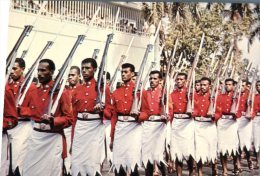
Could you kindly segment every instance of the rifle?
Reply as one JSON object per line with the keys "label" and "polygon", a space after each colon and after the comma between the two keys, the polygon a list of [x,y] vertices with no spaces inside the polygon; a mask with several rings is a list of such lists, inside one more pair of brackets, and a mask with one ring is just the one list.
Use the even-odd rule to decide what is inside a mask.
{"label": "rifle", "polygon": [[[192,74],[196,74],[194,72],[199,60],[199,58],[201,51],[205,35],[205,33],[203,33],[202,36],[198,52],[193,62],[191,70],[189,71],[187,84],[189,88],[188,92],[190,93],[191,92],[192,82],[191,80]],[[190,97],[190,94],[188,94],[188,101],[187,106],[186,113],[192,113],[193,108],[192,104],[194,104],[190,101],[192,101]],[[195,81],[194,79],[193,81]]]}
{"label": "rifle", "polygon": [[24,50],[22,53],[23,54],[19,57],[23,59],[24,59],[28,52],[28,50]]}
{"label": "rifle", "polygon": [[252,117],[254,103],[255,97],[255,88],[254,84],[255,85],[257,80],[258,66],[257,66],[254,73],[252,81],[252,85],[250,89],[248,98],[247,103],[246,115],[245,116],[246,118],[251,119]]}
{"label": "rifle", "polygon": [[138,96],[137,94],[141,87],[141,79],[143,74],[144,68],[148,58],[149,53],[152,51],[153,47],[153,45],[158,35],[161,24],[161,20],[157,28],[157,30],[154,36],[151,36],[149,44],[147,45],[145,53],[140,67],[138,72],[135,86],[133,94],[133,101],[131,109],[130,114],[138,114],[139,111],[138,106]]}
{"label": "rifle", "polygon": [[94,49],[94,51],[92,55],[92,58],[96,60],[97,60],[97,56],[98,56],[100,50],[98,49]]}
{"label": "rifle", "polygon": [[133,36],[129,44],[126,52],[124,53],[126,54],[121,55],[121,58],[117,66],[115,73],[114,73],[112,78],[110,82],[110,92],[112,93],[115,89],[116,86],[115,85],[116,80],[117,76],[121,69],[122,64],[126,62],[127,56],[130,49],[132,45],[134,38]]}
{"label": "rifle", "polygon": [[213,87],[211,90],[210,99],[210,103],[207,114],[209,116],[213,116],[215,115],[216,105],[216,101],[218,93],[219,83],[220,79],[219,81],[219,76],[220,76],[223,65],[220,65],[220,66],[216,75],[216,78],[214,82]]}
{"label": "rifle", "polygon": [[[109,47],[109,46],[112,41],[114,34],[114,32],[116,28],[116,22],[117,22],[120,10],[120,8],[118,8],[118,9],[115,20],[112,33],[108,34],[107,39],[103,53],[102,59],[101,62],[99,69],[97,81],[97,87],[96,87],[98,94],[96,101],[96,104],[100,104],[102,110],[104,108],[105,102],[105,92],[106,80],[105,78],[103,82],[103,74],[106,66],[107,54]],[[102,82],[103,84],[103,92],[102,94],[101,88]]]}
{"label": "rifle", "polygon": [[100,104],[101,106],[101,110],[103,107],[105,102],[103,101],[102,100],[103,94],[101,90],[101,85],[103,81],[104,85],[104,90],[105,88],[105,84],[103,80],[103,75],[105,68],[107,58],[107,54],[109,47],[110,43],[112,42],[113,36],[114,34],[112,33],[107,36],[107,40],[105,46],[105,47],[102,58],[99,71],[98,74],[97,85],[96,89],[97,88],[98,95],[96,100],[96,104]]}
{"label": "rifle", "polygon": [[[233,99],[230,112],[232,114],[236,114],[239,106],[241,94],[242,80],[240,80],[238,85],[236,87],[234,91],[234,93],[232,99]],[[237,99],[237,94],[239,94],[238,97]],[[234,100],[238,99],[237,100],[237,101]]]}
{"label": "rifle", "polygon": [[40,61],[43,57],[46,52],[53,44],[53,42],[49,40],[43,49],[40,54],[37,58],[32,65],[30,69],[26,74],[24,78],[24,80],[21,85],[18,92],[18,96],[16,100],[16,105],[19,106],[22,104],[26,94],[28,90],[33,79],[33,76],[32,76]]}
{"label": "rifle", "polygon": [[[50,100],[49,98],[47,113],[44,113],[53,116],[56,111],[59,101],[60,98],[65,87],[65,83],[66,83],[64,76],[68,76],[65,73],[68,69],[71,63],[72,59],[73,56],[78,46],[82,43],[85,38],[85,35],[79,35],[73,47],[58,73],[58,74],[55,79],[55,82],[50,92]],[[54,94],[57,90],[58,92],[58,94],[56,99],[54,103],[52,102],[54,101],[53,98]]]}
{"label": "rifle", "polygon": [[12,50],[9,54],[6,61],[6,75],[5,82],[7,82],[9,78],[12,68],[15,62],[16,56],[19,48],[25,37],[29,35],[33,27],[34,26],[28,25],[26,25],[24,29],[16,43]]}
{"label": "rifle", "polygon": [[162,106],[161,111],[162,109],[161,114],[162,115],[167,116],[168,112],[167,104],[168,100],[167,97],[169,97],[164,95],[167,95],[169,88],[169,79],[168,74],[169,76],[171,66],[173,66],[173,62],[176,52],[179,40],[178,37],[175,42],[173,53],[168,62],[168,63],[165,76],[163,82],[163,84],[161,94],[161,108]]}
{"label": "rifle", "polygon": [[[142,83],[141,84],[141,91],[146,84],[147,84],[149,77],[149,75],[153,68],[155,67],[156,63],[157,62],[152,62],[150,66],[144,79]],[[141,98],[138,105],[138,109],[140,109],[141,105],[141,101],[142,103]],[[142,97],[142,95],[143,91],[140,92],[140,97]]]}

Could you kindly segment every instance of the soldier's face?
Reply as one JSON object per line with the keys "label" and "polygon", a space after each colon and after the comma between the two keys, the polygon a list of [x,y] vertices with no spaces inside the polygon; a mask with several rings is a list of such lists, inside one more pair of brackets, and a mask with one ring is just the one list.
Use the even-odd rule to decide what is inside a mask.
{"label": "soldier's face", "polygon": [[181,88],[185,85],[186,81],[185,76],[183,75],[179,75],[178,77],[177,75],[176,84],[177,82],[177,87],[180,88]]}
{"label": "soldier's face", "polygon": [[246,82],[243,82],[241,88],[241,92],[244,92],[247,88]]}
{"label": "soldier's face", "polygon": [[124,83],[129,82],[132,78],[134,76],[134,72],[132,72],[130,68],[123,68],[121,72],[121,78]]}
{"label": "soldier's face", "polygon": [[156,88],[159,84],[161,79],[160,79],[158,74],[157,73],[155,74],[151,74],[149,79],[150,83],[150,87],[152,88]]}
{"label": "soldier's face", "polygon": [[10,78],[14,80],[15,81],[19,80],[20,78],[23,74],[24,69],[19,66],[19,63],[15,62],[13,67],[12,68],[10,75]]}
{"label": "soldier's face", "polygon": [[197,92],[200,91],[201,87],[201,83],[200,82],[195,84],[195,89]]}
{"label": "soldier's face", "polygon": [[96,70],[91,64],[92,63],[83,63],[81,66],[82,75],[84,80],[87,81],[88,81],[93,78]]}
{"label": "soldier's face", "polygon": [[257,82],[256,87],[257,92],[258,91],[259,94],[260,92],[260,82]]}
{"label": "soldier's face", "polygon": [[39,83],[44,84],[46,84],[52,80],[53,71],[50,70],[49,63],[45,62],[43,62],[39,64],[38,69],[38,77]]}
{"label": "soldier's face", "polygon": [[231,81],[227,81],[225,84],[225,90],[228,92],[233,91],[234,87],[233,82]]}
{"label": "soldier's face", "polygon": [[70,86],[74,86],[78,83],[80,78],[80,74],[78,73],[76,69],[71,69],[68,76],[68,81]]}
{"label": "soldier's face", "polygon": [[203,80],[199,83],[201,83],[201,90],[203,93],[207,93],[209,90],[210,86],[208,81],[207,80]]}

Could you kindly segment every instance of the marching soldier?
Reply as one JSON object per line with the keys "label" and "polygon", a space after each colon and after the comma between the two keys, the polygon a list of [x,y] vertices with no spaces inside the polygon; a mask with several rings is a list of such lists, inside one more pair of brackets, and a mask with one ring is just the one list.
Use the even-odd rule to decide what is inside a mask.
{"label": "marching soldier", "polygon": [[[11,134],[12,138],[12,155],[13,153],[12,162],[12,168],[14,173],[18,174],[22,172],[23,170],[23,166],[25,154],[28,147],[28,140],[31,133],[33,129],[32,130],[32,125],[29,118],[22,117],[19,113],[18,116],[19,116],[18,121],[18,125],[14,128],[10,130],[9,129],[9,134]],[[21,58],[16,58],[16,59],[11,72],[9,82],[6,86],[10,87],[13,91],[13,92],[15,99],[16,103],[17,101],[18,95],[21,88],[20,86],[24,80],[24,76],[23,75],[25,68],[25,61]],[[35,85],[31,85],[29,91],[31,91],[36,88]],[[16,105],[10,108],[16,109]]]}
{"label": "marching soldier", "polygon": [[137,166],[141,166],[141,137],[142,127],[139,122],[136,114],[130,115],[131,107],[133,102],[133,98],[134,98],[132,94],[135,86],[133,81],[131,80],[134,75],[135,68],[133,64],[128,63],[124,63],[122,66],[121,76],[124,83],[121,87],[115,90],[112,95],[112,99],[114,108],[114,114],[111,121],[111,142],[110,146],[113,151],[113,165],[115,168],[115,176],[123,176],[128,173],[132,176],[136,176],[140,174],[138,174]]}
{"label": "marching soldier", "polygon": [[240,118],[236,114],[232,114],[231,112],[231,108],[233,100],[234,88],[234,80],[230,78],[225,80],[225,93],[221,94],[218,100],[217,112],[223,115],[221,117],[217,122],[218,142],[218,151],[220,154],[220,158],[223,169],[223,175],[227,175],[227,159],[228,155],[232,155],[233,156],[234,164],[234,173],[238,175],[241,170],[238,165],[238,151],[239,141],[237,132],[238,130],[237,118]]}
{"label": "marching soldier", "polygon": [[178,73],[176,81],[177,87],[170,95],[172,102],[172,113],[170,113],[174,115],[171,116],[172,128],[171,135],[172,133],[171,142],[171,153],[172,157],[175,161],[177,172],[178,175],[182,175],[183,161],[184,159],[187,160],[189,172],[189,176],[193,174],[193,163],[195,154],[194,137],[194,121],[189,114],[186,113],[187,105],[187,89],[185,86],[185,84],[187,80],[187,74],[183,73]]}
{"label": "marching soldier", "polygon": [[104,142],[105,136],[105,128],[102,122],[102,117],[101,113],[102,111],[100,104],[96,104],[96,99],[98,95],[96,88],[96,81],[94,75],[97,69],[97,64],[95,59],[89,58],[85,58],[81,63],[81,69],[84,83],[75,89],[75,93],[73,99],[73,103],[74,113],[77,114],[77,119],[75,127],[74,132],[72,147],[72,157],[71,161],[72,165],[71,167],[72,175],[76,176],[80,173],[82,175],[101,175],[100,171],[102,162],[103,153],[101,153],[105,151],[105,146]]}
{"label": "marching soldier", "polygon": [[[37,175],[41,176],[50,175],[62,175],[63,160],[66,156],[66,145],[64,133],[63,129],[71,125],[73,117],[71,99],[69,95],[69,92],[65,91],[63,92],[58,105],[56,111],[53,116],[49,115],[45,112],[49,102],[50,98],[49,92],[54,84],[54,82],[52,79],[55,69],[55,65],[53,61],[49,59],[43,59],[39,62],[38,71],[38,78],[41,85],[32,91],[27,96],[20,108],[20,114],[24,117],[30,118],[33,122],[33,130],[30,136],[28,144],[28,148],[27,152],[25,156],[23,173],[20,174],[25,175]],[[54,94],[54,102],[57,97],[57,94]]]}
{"label": "marching soldier", "polygon": [[253,110],[253,137],[254,147],[257,154],[258,164],[259,164],[259,160],[260,142],[260,110],[260,80],[258,80],[255,85],[256,87],[257,92],[254,99]]}
{"label": "marching soldier", "polygon": [[149,79],[150,83],[150,88],[146,91],[143,92],[142,98],[141,113],[140,111],[139,122],[143,122],[142,127],[143,127],[142,140],[142,162],[144,163],[146,170],[146,176],[159,176],[159,171],[158,166],[159,166],[163,176],[167,175],[166,174],[163,166],[164,162],[164,155],[165,146],[164,146],[166,138],[166,118],[168,118],[161,115],[162,110],[160,101],[162,92],[162,88],[159,84],[162,78],[162,74],[158,71],[150,71]]}
{"label": "marching soldier", "polygon": [[238,124],[238,128],[239,144],[239,148],[240,152],[239,157],[239,167],[240,165],[241,153],[244,151],[246,155],[247,160],[249,169],[251,170],[253,169],[253,165],[251,160],[250,153],[252,135],[252,120],[247,117],[246,116],[247,104],[247,100],[249,95],[249,91],[248,89],[249,83],[247,80],[243,80],[242,83],[241,89],[241,93],[238,106],[238,111],[237,113],[242,117],[237,120]]}
{"label": "marching soldier", "polygon": [[[218,119],[220,116],[217,112],[213,117],[207,115],[208,109],[210,105],[210,91],[211,81],[208,77],[203,77],[200,81],[201,89],[201,93],[194,97],[194,111],[192,114],[193,118],[194,116],[195,128],[195,156],[197,164],[198,174],[200,176],[202,176],[202,167],[207,161],[212,163],[212,175],[217,175],[217,170],[216,166],[215,161],[217,158],[217,130],[216,125],[214,119]],[[214,91],[216,90],[211,90]]]}
{"label": "marching soldier", "polygon": [[[74,115],[72,126],[69,127],[64,129],[65,137],[66,135],[67,151],[67,156],[65,159],[64,163],[67,175],[70,175],[71,171],[70,172],[71,166],[71,148],[73,132],[75,126],[76,120],[76,116]],[[81,79],[80,68],[77,66],[71,66],[68,77],[68,83],[67,90],[71,93],[71,97],[73,97],[75,93],[75,89],[80,85],[80,77]]]}

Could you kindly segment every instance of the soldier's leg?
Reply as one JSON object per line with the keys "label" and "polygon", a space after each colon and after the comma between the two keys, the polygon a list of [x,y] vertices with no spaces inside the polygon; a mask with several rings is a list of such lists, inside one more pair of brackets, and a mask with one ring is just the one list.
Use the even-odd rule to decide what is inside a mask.
{"label": "soldier's leg", "polygon": [[203,165],[201,159],[197,164],[197,168],[198,176],[203,176],[202,169]]}
{"label": "soldier's leg", "polygon": [[158,167],[160,171],[162,176],[166,176],[166,170],[165,166],[161,161],[159,165],[158,166]]}
{"label": "soldier's leg", "polygon": [[223,170],[223,174],[227,174],[227,154],[222,155],[224,154],[221,152],[220,154],[220,158]]}
{"label": "soldier's leg", "polygon": [[153,166],[150,162],[149,160],[145,170],[145,176],[153,176]]}
{"label": "soldier's leg", "polygon": [[239,175],[237,174],[241,173],[241,167],[239,163],[239,156],[237,152],[233,153],[232,154],[233,158],[234,170],[235,175]]}
{"label": "soldier's leg", "polygon": [[183,162],[181,161],[178,160],[180,159],[176,159],[175,163],[176,165],[177,174],[178,176],[182,176],[182,172]]}
{"label": "soldier's leg", "polygon": [[134,171],[132,172],[131,172],[130,176],[139,176],[138,168],[136,164]]}
{"label": "soldier's leg", "polygon": [[187,161],[189,173],[190,176],[192,176],[194,171],[194,166],[193,168],[194,164],[194,159],[190,156],[188,161]]}

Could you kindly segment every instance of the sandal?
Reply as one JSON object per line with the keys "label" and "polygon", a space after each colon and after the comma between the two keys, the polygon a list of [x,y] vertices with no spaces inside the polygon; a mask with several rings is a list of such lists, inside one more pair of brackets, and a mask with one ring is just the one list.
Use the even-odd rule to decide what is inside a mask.
{"label": "sandal", "polygon": [[248,161],[248,166],[249,170],[253,170],[254,169],[253,162],[252,161]]}

